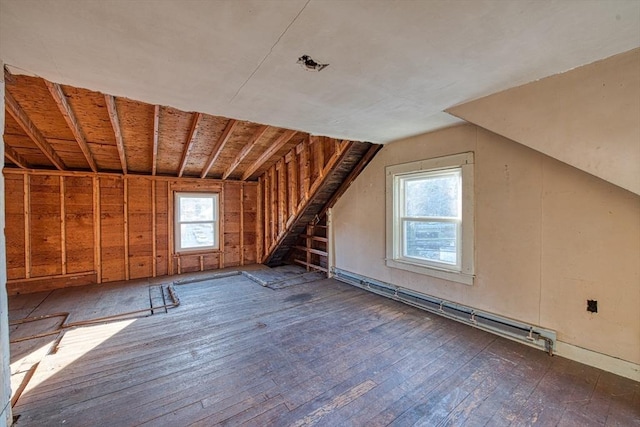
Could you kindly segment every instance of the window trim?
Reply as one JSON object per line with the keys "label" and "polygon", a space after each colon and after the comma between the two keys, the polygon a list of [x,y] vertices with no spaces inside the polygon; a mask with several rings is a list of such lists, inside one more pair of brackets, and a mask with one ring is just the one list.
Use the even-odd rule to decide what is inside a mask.
{"label": "window trim", "polygon": [[[220,243],[219,236],[220,222],[219,209],[220,193],[216,192],[191,192],[175,191],[174,194],[174,253],[178,254],[183,253],[188,253],[208,251],[216,251],[220,250]],[[180,221],[180,201],[182,197],[188,198],[190,197],[209,198],[213,199],[213,221]],[[195,224],[193,223],[213,224],[214,236],[214,244],[210,246],[201,246],[189,248],[183,248],[181,242],[181,224]]]}
{"label": "window trim", "polygon": [[[473,152],[468,152],[419,161],[389,166],[385,167],[386,181],[386,263],[388,267],[400,269],[469,285],[473,285],[475,268],[474,263],[474,175],[473,171],[474,159]],[[426,174],[455,168],[459,168],[461,172],[462,186],[461,230],[458,237],[461,241],[459,265],[453,268],[449,268],[443,263],[434,263],[401,256],[404,240],[402,236],[402,219],[398,217],[400,203],[403,197],[397,193],[399,177]]]}

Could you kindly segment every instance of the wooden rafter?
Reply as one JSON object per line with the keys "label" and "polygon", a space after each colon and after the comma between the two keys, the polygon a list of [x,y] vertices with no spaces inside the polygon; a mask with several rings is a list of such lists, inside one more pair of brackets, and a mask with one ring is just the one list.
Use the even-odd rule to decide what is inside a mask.
{"label": "wooden rafter", "polygon": [[220,154],[225,145],[228,141],[232,134],[232,133],[238,122],[236,120],[230,119],[222,134],[214,146],[211,154],[201,174],[200,178],[205,178],[208,173]]}
{"label": "wooden rafter", "polygon": [[116,106],[115,97],[110,95],[105,95],[105,100],[110,120],[114,131],[118,153],[119,155],[123,173],[127,175],[127,164],[124,143],[120,126],[120,123],[118,115]]}
{"label": "wooden rafter", "polygon": [[43,153],[54,165],[57,169],[62,170],[66,169],[63,161],[62,160],[23,110],[13,97],[9,91],[5,91],[5,103],[8,111],[25,132]]}
{"label": "wooden rafter", "polygon": [[89,166],[93,172],[97,172],[97,167],[88,145],[73,110],[70,105],[67,98],[59,84],[49,82],[45,79],[45,83],[54,100],[73,134],[77,143],[85,157]]}
{"label": "wooden rafter", "polygon": [[327,202],[318,215],[321,219],[326,213],[328,209],[332,208],[335,204],[346,191],[352,183],[364,169],[382,147],[380,144],[372,144],[364,155],[341,184],[340,186]]}
{"label": "wooden rafter", "polygon": [[269,130],[269,126],[264,125],[259,127],[249,141],[248,141],[225,171],[221,179],[226,179],[238,166],[245,158],[250,152],[257,144],[264,134]]}
{"label": "wooden rafter", "polygon": [[154,113],[154,126],[153,133],[152,156],[152,175],[156,175],[157,165],[158,144],[159,138],[159,126],[160,106],[155,104]]}
{"label": "wooden rafter", "polygon": [[11,147],[5,144],[4,149],[4,153],[5,157],[15,164],[21,168],[25,169],[29,169],[29,165],[27,161],[18,153]]}
{"label": "wooden rafter", "polygon": [[189,153],[197,136],[198,132],[203,116],[201,113],[195,113],[190,131],[185,145],[183,151],[177,175],[180,178],[183,174],[186,166]]}
{"label": "wooden rafter", "polygon": [[252,176],[263,164],[283,147],[286,143],[290,141],[297,132],[292,130],[286,130],[271,147],[264,152],[245,172],[241,180],[246,180]]}

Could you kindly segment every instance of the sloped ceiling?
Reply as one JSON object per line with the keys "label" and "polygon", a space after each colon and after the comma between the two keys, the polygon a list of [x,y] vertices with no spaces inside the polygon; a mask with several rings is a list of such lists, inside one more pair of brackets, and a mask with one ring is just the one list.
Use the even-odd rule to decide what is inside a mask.
{"label": "sloped ceiling", "polygon": [[454,107],[449,110],[451,114],[532,148],[635,193],[640,195],[640,48],[554,76],[514,88]]}
{"label": "sloped ceiling", "polygon": [[[33,73],[54,82],[171,107],[340,138],[378,142],[386,142],[446,126],[459,120],[442,112],[451,106],[593,62],[640,46],[640,3],[636,0],[583,1],[493,0],[457,1],[288,0],[284,1],[202,1],[0,0],[0,59],[18,71]],[[308,72],[295,62],[303,53],[330,65],[320,73]]]}

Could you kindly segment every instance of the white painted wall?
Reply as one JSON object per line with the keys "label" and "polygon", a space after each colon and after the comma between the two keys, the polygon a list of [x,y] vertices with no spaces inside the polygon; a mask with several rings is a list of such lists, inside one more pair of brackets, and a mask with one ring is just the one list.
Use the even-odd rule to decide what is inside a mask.
{"label": "white painted wall", "polygon": [[[0,374],[0,427],[11,424],[12,420],[12,415],[10,402],[11,398],[10,371],[9,337],[8,322],[8,311],[6,285],[6,253],[4,229],[5,225],[4,192],[4,176],[0,173],[0,230],[3,230],[0,234]],[[1,105],[4,105],[4,74],[0,78],[0,97]],[[0,129],[4,129],[4,119],[5,109],[0,107]],[[0,158],[4,158],[4,144],[0,136]],[[0,62],[0,69],[4,68],[1,60]]]}
{"label": "white painted wall", "polygon": [[[640,197],[634,194],[531,149],[473,125],[462,125],[387,144],[379,153],[334,207],[333,218],[337,267],[383,281],[557,331],[559,340],[573,348],[581,348],[629,362],[631,372],[620,372],[639,380],[640,351]],[[385,267],[385,166],[457,153],[475,151],[475,186],[476,280],[473,287]],[[598,299],[599,313],[591,314],[586,311],[586,299]]]}
{"label": "white painted wall", "polygon": [[557,75],[495,94],[449,109],[451,114],[523,144],[636,193],[640,195],[640,48]]}

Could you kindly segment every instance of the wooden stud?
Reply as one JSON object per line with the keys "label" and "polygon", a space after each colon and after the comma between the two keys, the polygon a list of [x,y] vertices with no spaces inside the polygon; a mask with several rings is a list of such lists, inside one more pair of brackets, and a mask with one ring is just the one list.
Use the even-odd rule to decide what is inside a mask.
{"label": "wooden stud", "polygon": [[124,256],[125,280],[129,280],[130,276],[129,259],[129,236],[128,213],[128,179],[124,178],[123,181],[123,211],[124,233]]}
{"label": "wooden stud", "polygon": [[314,175],[316,167],[317,169],[318,179],[322,179],[325,174],[324,168],[325,164],[324,151],[324,145],[326,142],[326,138],[322,137],[315,137],[313,146],[314,164]]}
{"label": "wooden stud", "polygon": [[152,222],[152,277],[157,277],[157,233],[156,202],[156,181],[151,181],[151,192]]}
{"label": "wooden stud", "polygon": [[116,106],[115,97],[110,95],[105,95],[105,100],[110,120],[113,128],[116,141],[116,144],[122,168],[123,174],[127,174],[127,165],[125,149],[118,115]]}
{"label": "wooden stud", "polygon": [[280,159],[278,162],[276,167],[278,183],[278,191],[277,195],[278,199],[278,235],[285,231],[284,230],[285,217],[287,196],[287,187],[285,171],[285,167],[283,159]]}
{"label": "wooden stud", "polygon": [[90,168],[93,172],[97,172],[97,167],[79,123],[69,102],[60,85],[44,80],[47,87],[64,118],[85,158]]}
{"label": "wooden stud", "polygon": [[204,260],[203,255],[199,255],[199,259],[200,269],[201,272],[204,271]]}
{"label": "wooden stud", "polygon": [[244,230],[244,182],[241,182],[240,187],[240,242],[240,249],[239,247],[240,253],[240,265],[243,266],[244,264],[244,239],[245,235]]}
{"label": "wooden stud", "polygon": [[67,274],[67,267],[66,244],[66,224],[65,201],[65,185],[64,176],[59,176],[60,192],[60,222],[61,244],[61,266],[63,275]]}
{"label": "wooden stud", "polygon": [[25,173],[23,181],[23,204],[24,226],[25,230],[24,231],[25,268],[25,278],[31,278],[31,245],[30,222],[30,175],[26,174]]}
{"label": "wooden stud", "polygon": [[264,176],[264,204],[262,209],[264,213],[264,217],[263,238],[264,238],[263,255],[266,255],[270,246],[270,233],[271,211],[271,205],[270,201],[271,197],[271,181],[270,176],[267,171]]}
{"label": "wooden stud", "polygon": [[244,181],[251,177],[266,161],[274,155],[287,143],[295,136],[297,132],[292,130],[285,130],[285,131],[272,146],[267,149],[244,173],[242,179]]}
{"label": "wooden stud", "polygon": [[244,146],[233,161],[227,168],[223,174],[222,179],[227,179],[250,152],[257,144],[262,136],[269,130],[269,126],[264,125],[260,126],[248,142]]}
{"label": "wooden stud", "polygon": [[178,178],[182,176],[187,163],[188,156],[198,133],[199,127],[201,123],[203,116],[201,113],[195,113],[192,123],[191,128],[184,147],[177,174]]}
{"label": "wooden stud", "polygon": [[181,258],[179,254],[177,256],[177,274],[180,275],[182,273],[181,268]]}
{"label": "wooden stud", "polygon": [[296,156],[295,149],[292,149],[288,154],[285,160],[287,163],[288,205],[287,214],[287,222],[294,215],[298,200],[297,192],[298,188],[298,174],[297,161]]}
{"label": "wooden stud", "polygon": [[4,149],[4,153],[5,157],[22,169],[29,169],[29,165],[27,161],[18,153],[11,147],[5,144]]}
{"label": "wooden stud", "polygon": [[205,178],[206,176],[217,159],[231,136],[233,131],[236,126],[238,122],[235,120],[231,119],[227,124],[222,134],[216,143],[213,148],[210,156],[201,174],[200,178]]}
{"label": "wooden stud", "polygon": [[278,213],[278,197],[277,186],[278,182],[277,180],[276,165],[274,164],[270,170],[271,190],[271,204],[270,208],[271,224],[270,240],[269,245],[270,248],[276,240],[278,235],[276,229],[278,216],[277,211]]}
{"label": "wooden stud", "polygon": [[5,104],[9,113],[16,121],[35,144],[57,169],[62,171],[66,169],[64,163],[42,134],[37,128],[13,97],[9,91],[5,91]]}
{"label": "wooden stud", "polygon": [[97,274],[96,283],[102,283],[101,250],[101,219],[100,186],[100,182],[98,177],[93,177],[92,181],[93,185],[93,205],[94,227],[94,268]]}
{"label": "wooden stud", "polygon": [[257,190],[257,201],[256,234],[256,260],[259,264],[262,260],[263,253],[262,252],[264,238],[263,237],[263,224],[262,219],[264,210],[263,195],[264,178],[261,176],[259,178]]}
{"label": "wooden stud", "polygon": [[310,185],[311,173],[309,150],[309,139],[307,139],[300,145],[302,145],[300,153],[301,179],[303,185],[302,188],[302,196],[301,203],[305,201],[309,198]]}
{"label": "wooden stud", "polygon": [[[309,271],[309,267],[311,263],[311,239],[308,237],[306,237],[306,265],[307,271]],[[314,231],[312,226],[311,225],[307,225],[307,236],[313,235]]]}
{"label": "wooden stud", "polygon": [[225,246],[225,238],[224,234],[225,224],[224,217],[223,213],[225,212],[224,205],[225,196],[224,185],[220,188],[219,197],[219,209],[218,213],[219,239],[219,268],[224,268],[225,264],[224,256]]}
{"label": "wooden stud", "polygon": [[174,201],[172,191],[172,183],[167,183],[167,201],[168,207],[167,211],[168,231],[167,260],[168,266],[168,275],[173,275],[174,273],[173,259],[174,249],[175,228],[174,217]]}
{"label": "wooden stud", "polygon": [[155,105],[154,110],[154,127],[153,132],[152,155],[152,175],[156,176],[157,168],[158,143],[159,139],[159,127],[160,109],[160,105]]}

